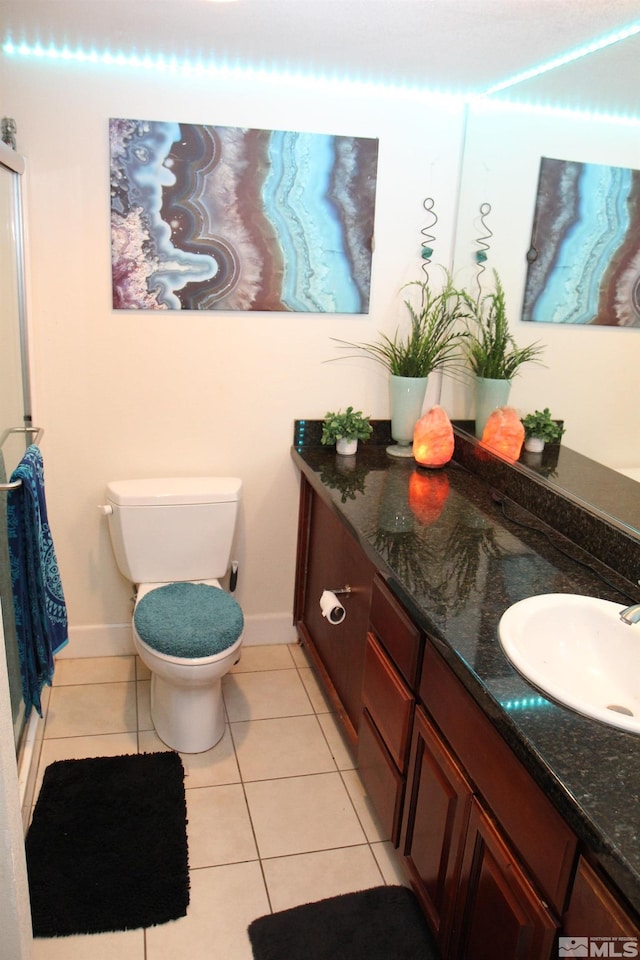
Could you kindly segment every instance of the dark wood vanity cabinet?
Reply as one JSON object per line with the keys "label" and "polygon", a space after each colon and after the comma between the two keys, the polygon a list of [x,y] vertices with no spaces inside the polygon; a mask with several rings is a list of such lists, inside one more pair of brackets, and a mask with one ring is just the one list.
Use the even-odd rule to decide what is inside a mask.
{"label": "dark wood vanity cabinet", "polygon": [[[387,836],[399,847],[412,885],[438,941],[443,960],[548,960],[558,956],[558,936],[639,936],[637,927],[616,893],[586,860],[572,830],[450,666],[439,647],[416,625],[350,531],[303,477],[302,484],[296,584],[296,624],[300,635],[355,748],[362,782]],[[332,627],[321,615],[319,602],[322,591],[347,585],[353,590],[343,601],[348,614],[343,623]]]}
{"label": "dark wood vanity cabinet", "polygon": [[[331,508],[314,492],[306,480],[302,478],[300,504],[294,616],[298,633],[318,673],[324,681],[328,695],[343,721],[346,732],[353,746],[357,744],[362,702],[362,684],[372,585],[375,569],[353,537]],[[349,585],[351,593],[339,597],[346,610],[345,620],[338,624],[331,624],[321,614],[320,599],[324,590],[339,590]]]}
{"label": "dark wood vanity cabinet", "polygon": [[575,836],[490,723],[432,644],[427,641],[419,690],[420,705],[416,713],[400,848],[407,861],[412,879],[446,960],[513,960],[550,960],[569,888],[577,846]]}
{"label": "dark wood vanity cabinet", "polygon": [[398,844],[410,744],[415,706],[415,689],[424,638],[380,577],[376,577],[373,584],[362,691],[362,715],[358,748],[358,766],[360,775],[386,835],[394,844]]}

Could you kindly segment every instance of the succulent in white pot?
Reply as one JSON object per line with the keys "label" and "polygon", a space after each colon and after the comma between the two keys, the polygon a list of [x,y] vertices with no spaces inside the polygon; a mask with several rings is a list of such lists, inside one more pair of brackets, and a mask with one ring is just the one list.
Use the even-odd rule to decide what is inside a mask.
{"label": "succulent in white pot", "polygon": [[358,440],[366,441],[371,435],[373,429],[367,416],[363,416],[362,411],[355,411],[350,405],[345,411],[329,412],[324,417],[321,441],[322,445],[336,444],[337,452],[344,455],[353,455],[357,449]]}
{"label": "succulent in white pot", "polygon": [[525,448],[530,452],[542,452],[546,443],[555,443],[559,442],[565,430],[564,426],[552,418],[548,407],[541,411],[536,410],[533,414],[528,414],[521,419],[525,430]]}

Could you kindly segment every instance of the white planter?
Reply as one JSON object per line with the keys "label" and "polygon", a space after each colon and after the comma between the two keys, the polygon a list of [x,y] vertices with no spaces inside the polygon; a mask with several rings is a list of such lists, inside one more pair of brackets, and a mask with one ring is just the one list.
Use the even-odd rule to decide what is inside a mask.
{"label": "white planter", "polygon": [[545,445],[545,441],[538,437],[532,437],[534,436],[525,438],[524,447],[528,452],[537,453],[541,453],[543,450]]}
{"label": "white planter", "polygon": [[507,405],[512,381],[477,377],[475,382],[476,386],[475,391],[476,406],[475,421],[475,436],[481,439],[488,419],[493,411]]}
{"label": "white planter", "polygon": [[357,438],[353,439],[347,438],[341,438],[336,441],[336,450],[339,455],[354,455],[357,450],[358,442]]}
{"label": "white planter", "polygon": [[414,427],[421,415],[427,386],[427,377],[419,378],[405,377],[390,375],[391,436],[396,443],[386,448],[388,453],[393,456],[410,458],[412,454],[412,446]]}

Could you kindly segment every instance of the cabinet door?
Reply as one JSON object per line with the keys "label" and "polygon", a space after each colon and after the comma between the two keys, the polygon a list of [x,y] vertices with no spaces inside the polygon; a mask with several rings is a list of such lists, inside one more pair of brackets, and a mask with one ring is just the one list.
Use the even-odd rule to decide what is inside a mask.
{"label": "cabinet door", "polygon": [[[581,856],[578,866],[568,908],[563,923],[563,934],[572,937],[627,937],[640,940],[640,928],[636,919],[632,918],[604,882],[587,862]],[[622,950],[621,944],[617,944],[616,949]]]}
{"label": "cabinet door", "polygon": [[358,748],[358,766],[359,774],[380,824],[384,838],[397,846],[399,833],[400,814],[404,791],[404,780],[398,771],[380,735],[366,708],[362,715],[359,731]]}
{"label": "cabinet door", "polygon": [[[361,694],[372,583],[375,569],[357,542],[326,503],[316,493],[308,497],[308,531],[306,549],[306,563],[298,561],[299,578],[304,582],[298,585],[298,632],[308,646],[311,657],[318,667],[335,705],[342,716],[353,744],[357,743],[357,732],[362,706]],[[323,591],[340,589],[348,584],[353,592],[341,598],[346,611],[346,617],[340,624],[332,625],[322,616],[319,603]]]}
{"label": "cabinet door", "polygon": [[421,901],[444,956],[447,952],[463,846],[471,804],[471,789],[461,769],[440,738],[422,708],[418,707],[415,712],[414,725],[400,848],[405,857],[417,896]]}
{"label": "cabinet door", "polygon": [[551,960],[558,925],[489,817],[474,797],[472,805],[463,857],[459,889],[454,920],[454,937],[450,956],[459,960]]}

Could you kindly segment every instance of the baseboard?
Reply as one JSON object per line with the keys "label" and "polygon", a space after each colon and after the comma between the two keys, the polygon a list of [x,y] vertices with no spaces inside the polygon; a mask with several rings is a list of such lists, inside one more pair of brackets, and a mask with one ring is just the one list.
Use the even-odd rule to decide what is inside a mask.
{"label": "baseboard", "polygon": [[[57,659],[63,659],[133,655],[134,649],[130,624],[107,624],[69,627],[69,643],[57,655]],[[293,643],[297,642],[297,636],[290,613],[245,616],[244,644],[248,646]]]}

